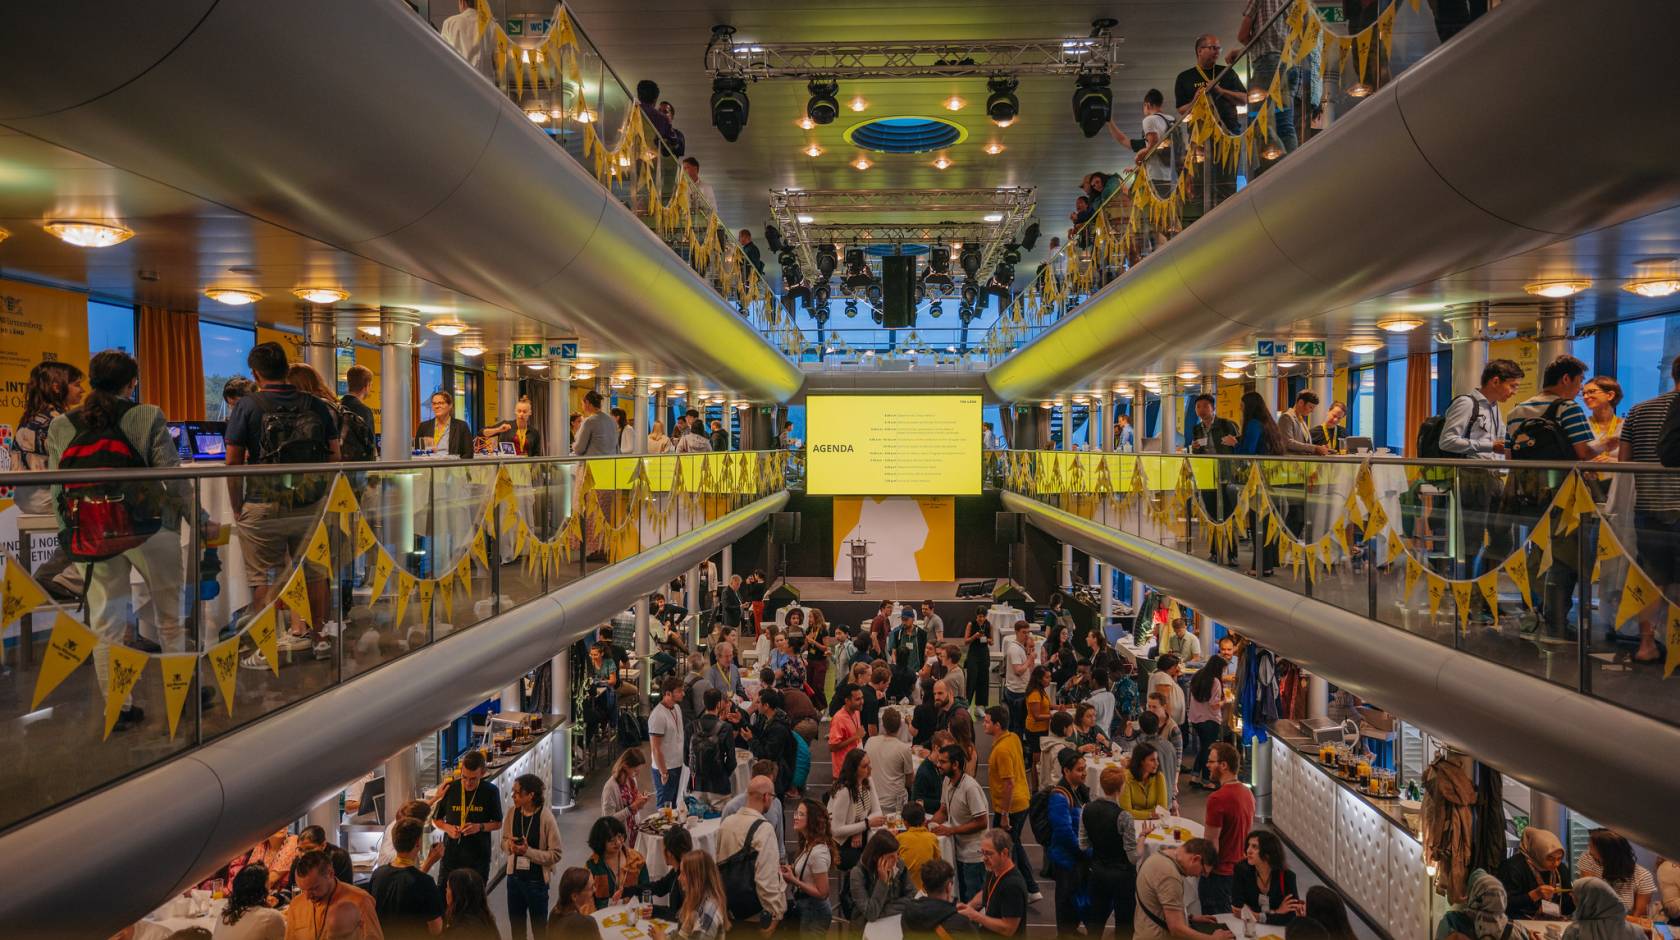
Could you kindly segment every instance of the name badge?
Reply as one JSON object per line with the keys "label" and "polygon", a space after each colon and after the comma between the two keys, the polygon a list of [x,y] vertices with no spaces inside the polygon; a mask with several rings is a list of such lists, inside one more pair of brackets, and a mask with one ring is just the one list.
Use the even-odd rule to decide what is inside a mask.
{"label": "name badge", "polygon": [[515,856],[515,871],[522,871],[529,870],[531,866],[529,857],[524,856]]}
{"label": "name badge", "polygon": [[1547,900],[1541,902],[1540,907],[1541,914],[1551,917],[1562,917],[1561,906],[1556,902]]}

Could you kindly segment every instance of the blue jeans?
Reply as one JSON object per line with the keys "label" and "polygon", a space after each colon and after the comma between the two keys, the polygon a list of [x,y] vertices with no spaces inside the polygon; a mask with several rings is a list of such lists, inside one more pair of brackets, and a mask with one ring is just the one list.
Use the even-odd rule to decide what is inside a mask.
{"label": "blue jeans", "polygon": [[956,865],[956,872],[960,902],[969,902],[984,889],[986,874],[983,862],[968,862],[958,861]]}
{"label": "blue jeans", "polygon": [[1023,877],[1029,895],[1040,891],[1023,845],[1023,832],[1029,812],[1024,810],[1019,812],[1011,812],[1006,815],[1001,813],[995,814],[995,825],[999,828],[1007,828],[1013,840],[1012,858],[1017,870]]}
{"label": "blue jeans", "polygon": [[663,774],[656,768],[652,768],[652,776],[655,788],[656,798],[656,807],[674,806],[675,804],[682,773],[681,766],[670,769],[669,773]]}
{"label": "blue jeans", "polygon": [[[1295,69],[1288,69],[1281,84],[1286,106],[1274,109],[1273,127],[1286,153],[1296,149],[1299,141],[1295,125],[1293,107],[1299,72]],[[1280,54],[1276,52],[1261,53],[1255,58],[1250,87],[1264,89],[1269,87],[1273,77],[1280,65]]]}
{"label": "blue jeans", "polygon": [[1010,719],[1010,730],[1018,734],[1024,734],[1025,729],[1024,724],[1026,714],[1025,693],[1015,693],[1006,688],[1001,690],[1003,702],[1009,711]]}
{"label": "blue jeans", "polygon": [[504,879],[511,930],[511,940],[519,940],[523,937],[536,940],[545,934],[548,914],[548,886],[540,880],[533,880],[520,877],[508,877]]}
{"label": "blue jeans", "polygon": [[798,929],[801,936],[821,938],[826,936],[832,923],[833,915],[831,906],[826,898],[816,898],[801,893],[792,901],[790,914],[797,916]]}

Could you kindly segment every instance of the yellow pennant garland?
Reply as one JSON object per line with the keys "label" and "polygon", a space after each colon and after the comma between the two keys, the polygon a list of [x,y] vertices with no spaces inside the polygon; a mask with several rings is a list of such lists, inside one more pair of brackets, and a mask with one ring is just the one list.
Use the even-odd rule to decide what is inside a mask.
{"label": "yellow pennant garland", "polygon": [[308,561],[323,568],[331,569],[330,537],[327,524],[324,521],[316,527],[304,552],[304,558]]}
{"label": "yellow pennant garland", "polygon": [[9,626],[25,613],[46,603],[47,597],[44,591],[20,564],[8,556],[4,561],[4,575],[0,587],[0,629]]}
{"label": "yellow pennant garland", "polygon": [[31,703],[31,710],[37,708],[45,698],[91,655],[100,641],[94,632],[61,611],[57,613],[48,645],[42,658]]}
{"label": "yellow pennant garland", "polygon": [[147,653],[118,644],[106,646],[104,655],[108,656],[109,685],[106,691],[103,738],[108,739],[127,698],[137,683],[150,657]]}
{"label": "yellow pennant garland", "polygon": [[164,655],[160,658],[168,732],[170,738],[175,739],[180,718],[197,670],[198,656],[194,654]]}
{"label": "yellow pennant garland", "polygon": [[307,580],[304,573],[304,567],[300,565],[295,568],[279,594],[279,598],[291,612],[294,617],[306,623],[313,623],[309,601]]}
{"label": "yellow pennant garland", "polygon": [[1527,548],[1520,545],[1517,550],[1499,567],[1516,586],[1526,607],[1534,609],[1529,576]]}
{"label": "yellow pennant garland", "polygon": [[207,654],[211,667],[211,671],[224,702],[227,713],[231,716],[233,708],[237,675],[239,668],[239,636],[233,636],[211,648]]}
{"label": "yellow pennant garland", "polygon": [[1460,629],[1467,628],[1470,612],[1470,602],[1473,585],[1470,581],[1448,581],[1455,603]]}
{"label": "yellow pennant garland", "polygon": [[278,618],[274,607],[271,605],[264,608],[249,625],[248,632],[254,645],[268,663],[272,672],[279,676],[278,643]]}

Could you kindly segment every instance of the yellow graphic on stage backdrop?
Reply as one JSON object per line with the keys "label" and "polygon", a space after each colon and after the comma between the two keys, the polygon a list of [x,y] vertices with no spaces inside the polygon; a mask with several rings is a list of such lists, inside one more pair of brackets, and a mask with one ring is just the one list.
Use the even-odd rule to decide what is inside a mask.
{"label": "yellow graphic on stage backdrop", "polygon": [[834,539],[835,579],[850,580],[849,541],[860,538],[869,541],[868,577],[872,580],[907,581],[954,581],[954,543],[955,501],[949,497],[893,498],[859,498],[837,497],[834,501]]}
{"label": "yellow graphic on stage backdrop", "polygon": [[807,491],[814,495],[971,495],[980,493],[981,441],[981,398],[977,395],[812,395],[807,398]]}

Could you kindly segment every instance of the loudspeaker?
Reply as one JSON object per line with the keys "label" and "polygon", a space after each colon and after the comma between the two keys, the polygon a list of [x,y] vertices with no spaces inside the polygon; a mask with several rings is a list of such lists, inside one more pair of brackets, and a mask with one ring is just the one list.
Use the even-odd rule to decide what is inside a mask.
{"label": "loudspeaker", "polygon": [[883,326],[888,329],[909,328],[915,326],[915,258],[911,256],[887,256],[882,259]]}
{"label": "loudspeaker", "polygon": [[1009,545],[1021,543],[1024,539],[1024,519],[1023,514],[1016,512],[1000,512],[995,513],[995,539],[998,544]]}
{"label": "loudspeaker", "polygon": [[[796,587],[784,580],[780,580],[773,585],[766,592],[764,604],[766,612],[776,610],[790,603],[800,601],[800,592]],[[796,516],[798,514],[787,514]]]}
{"label": "loudspeaker", "polygon": [[794,543],[800,540],[801,521],[800,512],[777,512],[771,514],[771,538],[781,543]]}
{"label": "loudspeaker", "polygon": [[1022,586],[1010,579],[999,581],[993,590],[992,595],[994,603],[1009,603],[1019,605],[1025,605],[1033,603],[1033,599]]}

